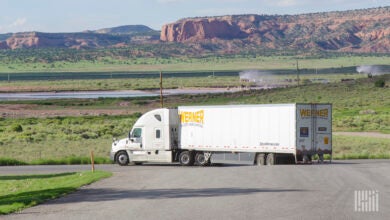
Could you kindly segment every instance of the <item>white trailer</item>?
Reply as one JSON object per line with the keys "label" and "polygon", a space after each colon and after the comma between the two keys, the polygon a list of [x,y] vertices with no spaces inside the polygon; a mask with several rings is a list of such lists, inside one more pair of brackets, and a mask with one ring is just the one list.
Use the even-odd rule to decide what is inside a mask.
{"label": "white trailer", "polygon": [[326,154],[332,155],[332,104],[271,104],[269,105],[232,105],[210,106],[181,106],[176,109],[157,109],[146,113],[140,117],[134,125],[127,138],[113,142],[111,152],[111,159],[121,165],[125,165],[131,162],[138,164],[145,162],[179,162],[183,165],[206,165],[210,163],[242,163],[262,165],[290,162],[305,163],[309,162],[314,155],[318,155],[321,162]]}

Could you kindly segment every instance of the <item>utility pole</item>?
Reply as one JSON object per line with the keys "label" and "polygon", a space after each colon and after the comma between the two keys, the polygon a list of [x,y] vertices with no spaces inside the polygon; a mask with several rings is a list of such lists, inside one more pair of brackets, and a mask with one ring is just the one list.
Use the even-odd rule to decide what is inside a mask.
{"label": "utility pole", "polygon": [[8,73],[8,83],[10,83],[10,73]]}
{"label": "utility pole", "polygon": [[162,76],[162,71],[160,71],[160,96],[161,108],[163,108],[163,91]]}
{"label": "utility pole", "polygon": [[296,60],[297,75],[297,80],[298,88],[300,85],[300,80],[299,71],[299,67],[298,60]]}

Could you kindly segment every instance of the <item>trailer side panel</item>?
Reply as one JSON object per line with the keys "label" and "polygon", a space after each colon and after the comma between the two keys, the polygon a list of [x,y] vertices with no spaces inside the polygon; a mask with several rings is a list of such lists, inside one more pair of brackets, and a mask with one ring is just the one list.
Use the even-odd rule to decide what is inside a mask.
{"label": "trailer side panel", "polygon": [[276,105],[245,105],[223,106],[197,106],[179,107],[180,123],[179,135],[180,139],[180,148],[183,149],[203,151],[238,152],[261,152],[290,153],[295,154],[296,150],[296,104],[278,104]]}

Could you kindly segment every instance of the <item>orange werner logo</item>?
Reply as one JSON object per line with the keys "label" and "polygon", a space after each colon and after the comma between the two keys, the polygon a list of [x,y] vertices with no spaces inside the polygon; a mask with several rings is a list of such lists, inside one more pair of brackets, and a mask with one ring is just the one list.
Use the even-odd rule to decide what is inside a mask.
{"label": "orange werner logo", "polygon": [[184,112],[186,111],[180,112],[180,119],[181,123],[187,123],[202,124],[203,126],[204,122],[204,110],[199,110],[201,111],[191,112]]}
{"label": "orange werner logo", "polygon": [[300,114],[301,118],[310,117],[319,117],[328,118],[329,110],[327,109],[311,110],[313,109],[300,109]]}

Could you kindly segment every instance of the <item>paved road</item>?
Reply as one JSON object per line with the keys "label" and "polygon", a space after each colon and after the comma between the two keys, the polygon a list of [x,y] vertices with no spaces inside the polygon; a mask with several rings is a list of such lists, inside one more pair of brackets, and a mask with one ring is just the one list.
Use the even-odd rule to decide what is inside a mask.
{"label": "paved road", "polygon": [[[349,161],[336,161],[332,164],[296,165],[285,165],[261,167],[249,166],[195,167],[183,167],[168,165],[150,165],[121,167],[114,165],[99,166],[99,169],[109,170],[115,173],[112,177],[82,188],[78,191],[67,196],[25,210],[20,213],[0,217],[0,219],[111,219],[390,219],[390,160],[353,160]],[[379,212],[354,212],[355,203],[354,196],[355,190],[379,190]],[[0,175],[12,173],[40,173],[65,172],[90,169],[88,166],[28,166],[24,167],[0,167]]]}

